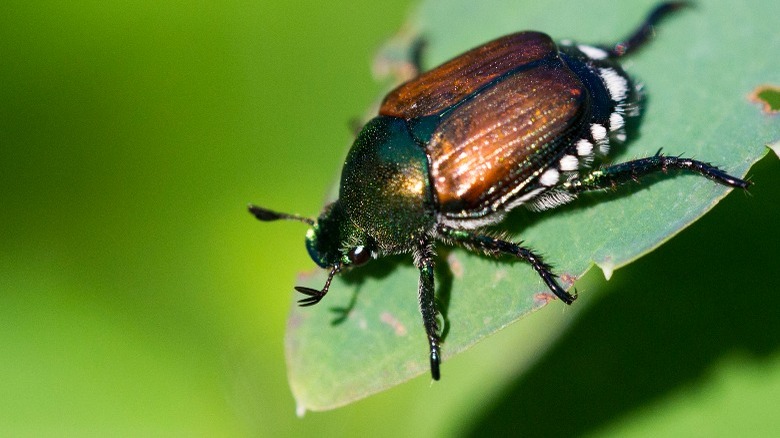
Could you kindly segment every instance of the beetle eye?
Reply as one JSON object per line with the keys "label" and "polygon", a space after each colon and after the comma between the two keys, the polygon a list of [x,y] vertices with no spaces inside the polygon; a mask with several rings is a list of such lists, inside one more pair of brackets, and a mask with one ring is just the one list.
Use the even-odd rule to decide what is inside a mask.
{"label": "beetle eye", "polygon": [[366,247],[362,246],[357,246],[349,251],[347,255],[351,263],[352,264],[358,266],[364,264],[369,261],[371,257],[371,253]]}

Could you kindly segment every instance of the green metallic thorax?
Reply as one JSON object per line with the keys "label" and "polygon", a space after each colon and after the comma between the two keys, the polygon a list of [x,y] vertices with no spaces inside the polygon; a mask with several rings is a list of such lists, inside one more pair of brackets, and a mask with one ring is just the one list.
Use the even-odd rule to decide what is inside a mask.
{"label": "green metallic thorax", "polygon": [[415,237],[422,235],[432,228],[435,222],[430,184],[427,157],[422,147],[413,140],[404,120],[387,117],[377,117],[369,122],[360,133],[346,159],[341,178],[339,201],[352,225],[383,245],[381,249],[387,252],[403,251]]}
{"label": "green metallic thorax", "polygon": [[343,259],[344,250],[358,246],[372,246],[380,252],[386,254],[410,251],[416,241],[427,233],[435,225],[435,215],[429,178],[428,161],[423,148],[412,138],[406,120],[380,116],[370,121],[361,131],[346,158],[341,178],[339,199],[325,209],[307,238],[307,245],[313,259],[323,266],[332,266]]}

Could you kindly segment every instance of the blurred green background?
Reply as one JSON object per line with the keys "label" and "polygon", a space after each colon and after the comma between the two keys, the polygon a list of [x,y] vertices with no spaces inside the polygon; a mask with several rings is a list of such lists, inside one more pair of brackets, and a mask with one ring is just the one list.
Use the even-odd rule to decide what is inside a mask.
{"label": "blurred green background", "polygon": [[[339,410],[297,418],[284,373],[283,334],[295,273],[314,267],[302,246],[302,225],[257,223],[244,211],[247,201],[312,216],[317,214],[351,137],[348,120],[361,116],[383,89],[371,78],[370,63],[377,48],[402,25],[412,1],[358,5],[348,1],[320,2],[21,2],[5,1],[0,16],[0,411],[0,435],[347,435],[369,432],[375,435],[473,433],[512,430],[530,434],[736,434],[746,430],[765,435],[780,431],[777,403],[780,392],[780,305],[776,295],[779,236],[780,166],[775,156],[762,160],[751,173],[756,184],[751,197],[735,192],[698,223],[655,252],[617,273],[608,284],[594,274],[579,282],[591,301],[566,336],[525,373],[504,384],[467,385],[484,362],[500,360],[523,333],[523,320],[447,364],[447,380],[432,387],[427,376]],[[531,318],[542,318],[561,309],[551,305]]]}

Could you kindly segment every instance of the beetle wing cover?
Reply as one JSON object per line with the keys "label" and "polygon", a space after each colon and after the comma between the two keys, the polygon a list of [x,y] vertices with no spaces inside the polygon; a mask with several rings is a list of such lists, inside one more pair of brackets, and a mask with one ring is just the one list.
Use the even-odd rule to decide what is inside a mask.
{"label": "beetle wing cover", "polygon": [[532,68],[521,70],[499,81],[463,103],[451,112],[435,130],[427,148],[431,161],[431,177],[442,213],[452,217],[465,216],[475,217],[486,214],[521,198],[540,184],[533,184],[544,171],[565,153],[575,136],[579,136],[588,116],[587,104],[588,94],[579,78],[557,57],[540,63]]}
{"label": "beetle wing cover", "polygon": [[439,113],[453,106],[492,81],[517,68],[557,53],[557,47],[547,34],[536,32],[521,32],[502,37],[469,51],[430,71],[426,72],[414,79],[403,84],[388,94],[384,100],[379,112],[382,115],[411,119]]}

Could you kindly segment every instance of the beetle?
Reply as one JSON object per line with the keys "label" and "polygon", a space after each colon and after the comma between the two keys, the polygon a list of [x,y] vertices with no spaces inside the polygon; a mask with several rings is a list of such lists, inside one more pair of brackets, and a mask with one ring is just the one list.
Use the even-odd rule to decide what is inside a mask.
{"label": "beetle", "polygon": [[535,251],[484,229],[501,222],[508,212],[522,205],[541,211],[572,201],[582,192],[610,189],[653,173],[680,170],[696,173],[729,187],[747,189],[749,182],[727,174],[709,163],[662,153],[618,164],[603,165],[611,147],[626,142],[626,123],[640,117],[642,98],[640,88],[619,65],[618,60],[642,47],[653,34],[654,25],[670,13],[688,5],[684,2],[670,2],[657,5],[630,36],[613,45],[587,45],[564,41],[557,44],[545,33],[526,31],[505,36],[475,48],[397,87],[384,98],[378,114],[362,128],[348,153],[342,170],[338,200],[327,205],[316,220],[249,205],[250,212],[261,221],[285,219],[307,222],[306,247],[313,261],[330,272],[322,290],[299,286],[294,289],[306,296],[298,301],[302,307],[317,304],[326,294],[336,273],[388,255],[410,252],[419,271],[418,299],[428,343],[431,378],[440,379],[441,348],[434,287],[434,258],[436,242],[462,247],[491,256],[509,255],[529,263],[557,298],[570,305],[577,297],[560,286],[550,266]]}

